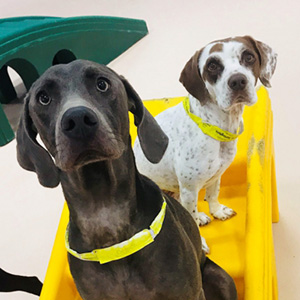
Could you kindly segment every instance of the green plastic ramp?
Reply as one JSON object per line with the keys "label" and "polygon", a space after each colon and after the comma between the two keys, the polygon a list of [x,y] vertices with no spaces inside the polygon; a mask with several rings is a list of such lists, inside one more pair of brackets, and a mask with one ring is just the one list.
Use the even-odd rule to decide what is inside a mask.
{"label": "green plastic ramp", "polygon": [[[0,103],[7,103],[16,98],[15,90],[7,72],[7,66],[11,67],[19,74],[23,81],[26,88],[29,89],[32,83],[47,69],[53,65],[61,63],[67,63],[76,59],[85,59],[94,61],[103,64],[107,64],[121,54],[147,34],[148,30],[145,21],[125,18],[97,16],[90,16],[86,17],[74,17],[70,18],[50,17],[23,17],[4,19],[0,20]],[[5,121],[2,117],[3,112],[0,106],[0,145],[5,143],[2,136],[7,134],[5,131],[8,124],[4,125]]]}

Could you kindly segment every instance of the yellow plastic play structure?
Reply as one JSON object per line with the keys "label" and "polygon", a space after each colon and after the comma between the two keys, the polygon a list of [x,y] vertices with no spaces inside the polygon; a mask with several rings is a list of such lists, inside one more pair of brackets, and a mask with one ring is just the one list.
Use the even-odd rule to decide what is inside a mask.
{"label": "yellow plastic play structure", "polygon": [[[238,139],[238,152],[234,161],[221,178],[220,202],[234,209],[238,214],[231,219],[226,221],[213,220],[209,225],[200,228],[202,234],[206,239],[211,251],[210,258],[225,269],[234,279],[237,286],[239,300],[278,300],[275,262],[272,231],[272,222],[278,222],[279,216],[277,198],[273,140],[273,120],[270,101],[267,90],[262,87],[258,90],[258,102],[254,106],[245,108],[244,117],[245,132]],[[65,231],[68,221],[68,210],[66,204],[63,210],[45,280],[40,300],[81,300],[69,271],[64,240]],[[176,105],[184,99],[184,97],[177,98],[145,101],[145,105],[154,116],[166,108]],[[203,201],[204,192],[200,191],[198,206],[209,215],[208,204]],[[131,117],[131,134],[133,141],[136,136],[136,130]]]}

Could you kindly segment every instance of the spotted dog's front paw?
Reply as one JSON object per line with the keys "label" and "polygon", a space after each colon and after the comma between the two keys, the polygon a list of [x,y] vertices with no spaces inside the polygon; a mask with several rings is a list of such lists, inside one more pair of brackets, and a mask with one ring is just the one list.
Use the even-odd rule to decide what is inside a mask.
{"label": "spotted dog's front paw", "polygon": [[230,208],[220,204],[217,209],[213,210],[211,210],[211,214],[216,218],[224,221],[236,215],[236,212]]}
{"label": "spotted dog's front paw", "polygon": [[204,213],[202,212],[197,212],[194,217],[196,222],[199,226],[204,226],[210,223],[211,222],[211,218]]}

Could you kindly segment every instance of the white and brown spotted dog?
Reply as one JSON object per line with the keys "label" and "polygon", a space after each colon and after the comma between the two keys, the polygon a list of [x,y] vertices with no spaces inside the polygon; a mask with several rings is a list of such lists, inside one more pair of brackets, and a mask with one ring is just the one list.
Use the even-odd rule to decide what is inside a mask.
{"label": "white and brown spotted dog", "polygon": [[[234,133],[242,126],[242,116],[244,105],[253,105],[257,100],[255,86],[259,78],[265,87],[270,87],[270,79],[275,70],[277,54],[267,45],[248,36],[244,36],[215,41],[209,44],[199,51],[187,62],[180,76],[180,80],[189,93],[190,111],[201,118],[205,122],[215,125],[224,130]],[[180,195],[180,202],[192,215],[199,225],[208,224],[211,220],[206,214],[197,210],[197,201],[199,189],[206,188],[206,199],[209,203],[210,213],[217,219],[225,220],[235,215],[233,210],[219,203],[218,198],[221,176],[234,159],[236,152],[237,140],[226,142],[221,142],[205,134],[187,114],[181,103],[157,115],[156,120],[169,138],[169,145],[161,161],[157,164],[153,164],[148,161],[141,150],[139,140],[135,142],[134,150],[139,171],[152,179],[163,189]]]}

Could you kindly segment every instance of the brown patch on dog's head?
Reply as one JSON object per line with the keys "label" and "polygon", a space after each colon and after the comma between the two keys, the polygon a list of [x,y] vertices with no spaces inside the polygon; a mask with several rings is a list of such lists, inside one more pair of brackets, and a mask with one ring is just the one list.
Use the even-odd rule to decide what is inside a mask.
{"label": "brown patch on dog's head", "polygon": [[[254,82],[257,82],[261,72],[261,66],[260,55],[251,39],[254,41],[251,37],[246,36],[244,37],[237,37],[233,39],[233,40],[241,43],[245,45],[245,50],[242,54],[240,64],[245,66],[252,70],[253,76],[254,74],[256,81]],[[249,57],[251,57],[251,56],[255,57],[253,62],[249,61]]]}
{"label": "brown patch on dog's head", "polygon": [[259,74],[259,78],[263,85],[267,87],[271,87],[270,80],[275,71],[277,60],[277,54],[273,51],[271,47],[262,42],[258,41],[254,39],[250,36],[245,36],[240,38],[245,41],[244,42],[251,44],[253,48],[256,52],[258,56],[260,64]]}
{"label": "brown patch on dog's head", "polygon": [[223,44],[219,43],[216,44],[210,49],[209,54],[213,53],[214,52],[221,52],[223,49]]}

